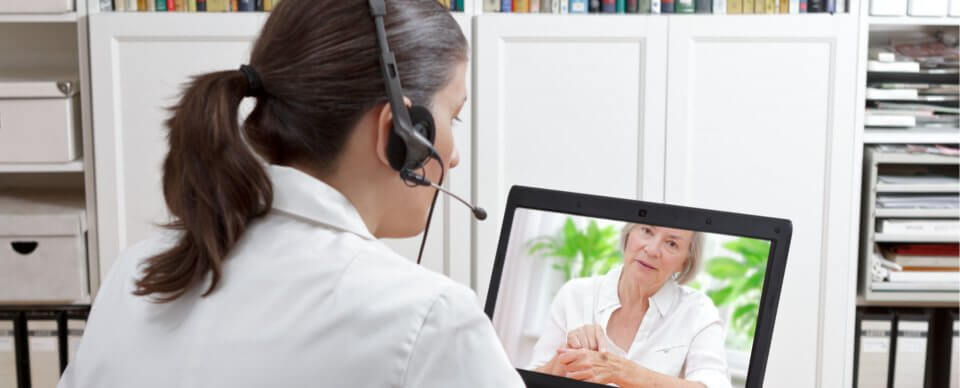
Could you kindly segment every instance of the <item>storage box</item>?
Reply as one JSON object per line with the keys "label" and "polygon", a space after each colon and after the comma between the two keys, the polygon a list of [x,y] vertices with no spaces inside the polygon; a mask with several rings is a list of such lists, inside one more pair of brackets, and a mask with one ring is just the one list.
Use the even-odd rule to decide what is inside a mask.
{"label": "storage box", "polygon": [[80,155],[79,116],[77,83],[73,81],[24,81],[0,80],[0,163],[62,163],[76,160]]}
{"label": "storage box", "polygon": [[45,192],[31,192],[18,191],[0,193],[0,286],[0,303],[66,303],[88,301],[89,291],[87,269],[85,213],[82,194],[71,191]]}
{"label": "storage box", "polygon": [[74,11],[74,0],[0,0],[0,13],[66,13]]}
{"label": "storage box", "polygon": [[908,11],[908,15],[913,16],[923,16],[942,17],[947,15],[948,7],[948,0],[909,0]]}
{"label": "storage box", "polygon": [[870,14],[874,16],[902,16],[906,14],[907,6],[907,0],[870,0]]}

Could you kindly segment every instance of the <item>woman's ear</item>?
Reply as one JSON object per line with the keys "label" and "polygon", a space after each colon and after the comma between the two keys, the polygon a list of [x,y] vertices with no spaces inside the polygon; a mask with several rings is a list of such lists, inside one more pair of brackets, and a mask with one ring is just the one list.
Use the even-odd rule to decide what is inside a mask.
{"label": "woman's ear", "polygon": [[387,147],[393,124],[392,120],[393,118],[389,103],[383,103],[378,110],[378,108],[373,108],[377,111],[376,130],[376,153],[379,161],[386,166],[392,168],[387,155]]}
{"label": "woman's ear", "polygon": [[[388,167],[392,168],[387,155],[387,148],[390,136],[393,129],[393,116],[390,104],[388,102],[373,110],[377,111],[376,148],[377,157],[379,161]],[[412,105],[412,101],[408,98],[404,96],[404,103],[408,108]]]}

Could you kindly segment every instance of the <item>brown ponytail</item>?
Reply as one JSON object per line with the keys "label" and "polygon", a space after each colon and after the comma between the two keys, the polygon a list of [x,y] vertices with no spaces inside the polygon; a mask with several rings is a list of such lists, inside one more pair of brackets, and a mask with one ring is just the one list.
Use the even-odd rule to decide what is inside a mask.
{"label": "brown ponytail", "polygon": [[195,78],[173,110],[174,114],[167,122],[169,149],[163,168],[163,184],[166,203],[175,220],[166,227],[182,232],[182,236],[174,247],[146,261],[145,275],[136,282],[134,294],[139,296],[154,295],[155,300],[165,302],[175,300],[193,286],[202,281],[208,272],[212,272],[212,281],[204,296],[213,291],[219,281],[224,258],[246,228],[251,219],[264,215],[272,204],[272,187],[264,169],[240,135],[238,120],[238,107],[247,86],[245,77],[238,71],[224,71],[202,75]]}
{"label": "brown ponytail", "polygon": [[[175,246],[145,262],[144,275],[136,283],[135,296],[153,296],[155,301],[168,302],[177,299],[212,273],[212,281],[204,296],[214,291],[221,277],[223,262],[252,219],[265,215],[272,206],[273,187],[256,154],[269,163],[281,165],[308,165],[319,173],[332,169],[352,129],[364,113],[386,102],[374,26],[366,0],[284,0],[272,11],[253,48],[249,63],[259,76],[261,89],[254,108],[241,127],[238,122],[238,106],[248,87],[244,74],[237,70],[203,74],[192,81],[168,120],[170,149],[163,167],[164,195],[174,221],[167,227],[182,232]],[[385,25],[389,42],[397,61],[405,94],[414,104],[431,106],[433,96],[451,80],[453,68],[467,60],[468,44],[456,21],[436,0],[386,0]]]}

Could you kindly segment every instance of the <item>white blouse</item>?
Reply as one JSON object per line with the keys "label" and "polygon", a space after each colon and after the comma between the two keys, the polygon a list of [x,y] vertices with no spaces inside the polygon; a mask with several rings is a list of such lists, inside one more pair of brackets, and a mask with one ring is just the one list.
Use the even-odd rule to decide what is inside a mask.
{"label": "white blouse", "polygon": [[274,187],[274,203],[268,215],[252,223],[224,263],[222,281],[211,295],[200,297],[206,287],[196,287],[172,303],[157,304],[131,294],[143,260],[170,247],[174,240],[159,236],[123,251],[100,289],[77,354],[62,377],[59,388],[134,387],[142,388],[285,387],[521,387],[524,383],[510,363],[473,291],[394,253],[370,233],[350,201],[329,185],[291,168],[271,166],[267,168]]}
{"label": "white blouse", "polygon": [[[702,383],[709,388],[731,387],[727,368],[724,344],[724,332],[717,309],[709,298],[701,292],[678,284],[669,279],[650,299],[650,305],[628,350],[621,349],[604,335],[608,351],[634,361],[646,368],[664,374]],[[558,292],[551,306],[551,316],[534,348],[530,369],[539,367],[550,361],[558,348],[566,345],[566,333],[586,325],[595,324],[600,325],[605,333],[611,314],[621,306],[618,294],[618,283],[622,267],[617,267],[604,276],[574,279],[566,283]]]}

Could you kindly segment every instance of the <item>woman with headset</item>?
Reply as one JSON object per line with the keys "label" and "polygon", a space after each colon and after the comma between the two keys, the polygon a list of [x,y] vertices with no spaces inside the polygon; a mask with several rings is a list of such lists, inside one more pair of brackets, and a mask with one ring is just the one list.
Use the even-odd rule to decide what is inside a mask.
{"label": "woman with headset", "polygon": [[[429,387],[513,387],[522,385],[471,291],[390,251],[378,238],[413,236],[423,232],[436,191],[423,185],[442,181],[443,172],[459,163],[450,128],[466,99],[465,78],[468,50],[466,39],[448,12],[431,0],[303,0],[285,0],[272,12],[253,47],[249,66],[197,76],[186,88],[167,123],[170,150],[163,165],[163,190],[172,219],[167,232],[122,252],[98,292],[79,351],[60,382],[60,387],[292,387],[296,386]],[[244,97],[254,97],[257,105],[242,123],[238,123],[238,106]]]}

